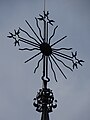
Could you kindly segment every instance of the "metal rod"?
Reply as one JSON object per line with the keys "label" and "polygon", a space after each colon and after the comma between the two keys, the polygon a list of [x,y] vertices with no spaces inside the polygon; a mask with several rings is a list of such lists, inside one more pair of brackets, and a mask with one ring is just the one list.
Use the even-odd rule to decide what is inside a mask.
{"label": "metal rod", "polygon": [[20,41],[33,46],[36,47],[40,48],[39,47],[37,44],[36,44],[23,38],[19,37],[20,38],[19,41]]}
{"label": "metal rod", "polygon": [[49,59],[52,71],[53,71],[54,77],[57,83],[57,81],[56,74],[53,68],[53,65],[51,60],[49,56]]}
{"label": "metal rod", "polygon": [[34,70],[34,74],[36,71],[39,67],[39,65],[43,58],[43,54],[40,60],[39,58],[39,60],[35,69]]}
{"label": "metal rod", "polygon": [[54,52],[55,51],[66,50],[72,50],[72,48],[62,48],[56,49],[52,48]]}
{"label": "metal rod", "polygon": [[40,51],[39,53],[35,55],[29,59],[24,62],[26,63],[34,58],[40,54],[42,53]]}
{"label": "metal rod", "polygon": [[46,11],[46,0],[44,0],[44,11]]}
{"label": "metal rod", "polygon": [[56,65],[57,67],[65,78],[66,80],[67,78],[61,69],[52,56],[51,57],[53,61]]}
{"label": "metal rod", "polygon": [[36,50],[40,50],[36,48],[28,49],[30,48],[20,48],[18,49],[23,51],[26,50],[31,51]]}
{"label": "metal rod", "polygon": [[68,36],[64,36],[64,37],[52,44],[51,47],[55,45],[67,37]]}
{"label": "metal rod", "polygon": [[41,39],[40,39],[34,30],[28,22],[29,21],[25,20],[27,24],[35,35],[41,43],[42,43]]}
{"label": "metal rod", "polygon": [[59,59],[54,55],[52,54],[53,57],[60,62],[67,68],[72,71],[73,71],[70,67],[66,65],[63,61]]}
{"label": "metal rod", "polygon": [[45,72],[45,55],[43,55],[43,73],[42,80],[44,80]]}
{"label": "metal rod", "polygon": [[54,36],[56,31],[56,30],[58,26],[56,26],[53,31],[53,34],[50,36],[49,41],[49,45],[51,40]]}
{"label": "metal rod", "polygon": [[36,43],[40,44],[35,38],[30,35],[29,34],[29,33],[24,30],[23,29],[19,27],[20,30],[28,35],[28,37],[29,37],[34,40],[36,41]]}
{"label": "metal rod", "polygon": [[73,62],[73,60],[69,58],[59,54],[60,53],[53,52],[53,54],[54,54],[61,57]]}
{"label": "metal rod", "polygon": [[48,28],[49,30],[48,26],[49,28],[48,23],[47,21],[47,27],[46,25],[47,28],[46,37],[46,41],[48,44]]}
{"label": "metal rod", "polygon": [[[46,21],[44,19],[44,42],[46,42]],[[45,13],[44,12],[44,14],[45,14]]]}
{"label": "metal rod", "polygon": [[46,56],[46,77],[48,80],[48,56]]}
{"label": "metal rod", "polygon": [[38,20],[35,16],[36,22],[37,28],[38,28],[41,39],[43,40],[43,39],[42,35],[41,30],[38,23]]}
{"label": "metal rod", "polygon": [[54,51],[54,52],[64,56],[68,58],[72,59],[73,57],[60,52]]}

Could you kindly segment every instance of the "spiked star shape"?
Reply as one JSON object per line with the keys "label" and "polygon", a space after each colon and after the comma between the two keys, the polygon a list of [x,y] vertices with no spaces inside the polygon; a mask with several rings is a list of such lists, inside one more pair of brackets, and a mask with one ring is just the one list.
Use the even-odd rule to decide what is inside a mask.
{"label": "spiked star shape", "polygon": [[[18,31],[14,30],[14,34],[10,32],[9,33],[10,35],[6,37],[13,38],[15,40],[14,44],[19,46],[20,46],[20,42],[22,42],[30,45],[30,48],[19,48],[19,50],[26,51],[24,50],[32,51],[36,50],[39,51],[39,52],[24,62],[26,63],[33,59],[41,54],[42,54],[42,56],[38,61],[36,68],[34,70],[34,74],[38,68],[41,61],[43,61],[43,71],[42,80],[47,80],[49,83],[50,79],[48,75],[48,61],[51,67],[51,69],[54,75],[55,80],[57,81],[57,79],[56,74],[54,69],[53,64],[54,63],[64,77],[66,79],[67,79],[66,75],[64,73],[61,68],[57,63],[58,60],[64,67],[65,67],[72,71],[76,67],[77,69],[79,64],[80,65],[82,66],[82,62],[84,62],[83,60],[79,60],[77,57],[77,52],[76,50],[75,55],[72,51],[71,54],[72,52],[71,56],[64,53],[64,51],[70,51],[73,49],[71,48],[65,48],[63,47],[58,49],[53,47],[55,46],[55,45],[64,40],[67,36],[65,36],[58,40],[52,44],[51,45],[51,41],[55,34],[56,30],[58,26],[55,27],[51,36],[48,35],[49,25],[52,25],[53,27],[54,20],[49,19],[49,13],[47,10],[46,14],[44,10],[43,15],[41,15],[40,13],[38,18],[35,17],[36,22],[36,26],[37,26],[39,33],[39,37],[27,20],[25,20],[26,23],[29,27],[35,36],[37,38],[32,37],[27,31],[19,27]],[[62,58],[67,60],[71,62],[72,62],[72,68],[65,64],[65,63],[62,59]],[[42,36],[42,33],[41,28],[39,24],[39,21],[43,21],[44,25],[44,32]],[[21,31],[22,33],[27,35],[29,39],[24,38],[20,35]],[[32,39],[33,41],[29,40]]]}

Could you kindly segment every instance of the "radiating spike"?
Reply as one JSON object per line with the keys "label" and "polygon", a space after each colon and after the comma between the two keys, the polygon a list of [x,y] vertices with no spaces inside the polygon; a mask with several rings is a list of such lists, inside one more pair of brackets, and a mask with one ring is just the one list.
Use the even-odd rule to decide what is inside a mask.
{"label": "radiating spike", "polygon": [[19,29],[23,32],[28,35],[28,37],[32,39],[39,45],[40,44],[35,38],[30,35],[29,34],[29,33],[24,30],[23,29],[19,27]]}
{"label": "radiating spike", "polygon": [[49,56],[49,60],[50,62],[51,68],[53,72],[56,83],[57,81],[56,74],[53,68],[52,62]]}
{"label": "radiating spike", "polygon": [[72,48],[62,48],[56,49],[52,48],[54,52],[55,51],[66,50],[72,50]]}
{"label": "radiating spike", "polygon": [[56,52],[54,52],[52,53],[60,57],[68,60],[73,62],[74,61],[70,58],[60,54]]}
{"label": "radiating spike", "polygon": [[54,37],[55,33],[56,30],[58,26],[56,26],[53,31],[53,33],[51,37],[49,39],[49,43],[50,45],[50,40]]}
{"label": "radiating spike", "polygon": [[63,61],[59,59],[54,55],[52,54],[53,57],[60,62],[67,68],[72,71],[73,71],[70,67],[66,65]]}
{"label": "radiating spike", "polygon": [[63,53],[55,51],[53,52],[57,53],[58,53],[58,54],[66,57],[72,59],[72,57]]}
{"label": "radiating spike", "polygon": [[40,60],[39,60],[35,69],[34,70],[34,74],[36,71],[39,67],[39,65],[43,58],[43,54]]}
{"label": "radiating spike", "polygon": [[35,16],[36,22],[37,28],[38,28],[41,39],[43,40],[43,39],[40,27],[39,27],[37,18]]}
{"label": "radiating spike", "polygon": [[65,79],[67,79],[67,78],[61,69],[56,62],[52,56],[51,55],[52,60],[53,60],[57,67],[60,71],[61,72]]}
{"label": "radiating spike", "polygon": [[55,45],[66,38],[68,36],[64,36],[64,37],[52,44],[51,47]]}
{"label": "radiating spike", "polygon": [[18,49],[23,51],[26,50],[31,51],[35,50],[39,50],[40,49],[34,48],[30,49],[28,48],[24,48],[22,49],[20,48]]}
{"label": "radiating spike", "polygon": [[26,39],[19,36],[19,41],[29,44],[36,47],[39,47],[39,45],[31,41]]}
{"label": "radiating spike", "polygon": [[24,62],[26,63],[36,57],[40,54],[42,53],[40,51],[39,53],[35,55],[29,59]]}
{"label": "radiating spike", "polygon": [[42,43],[42,42],[34,30],[28,22],[26,19],[25,21],[30,28],[34,34],[38,39],[41,43]]}

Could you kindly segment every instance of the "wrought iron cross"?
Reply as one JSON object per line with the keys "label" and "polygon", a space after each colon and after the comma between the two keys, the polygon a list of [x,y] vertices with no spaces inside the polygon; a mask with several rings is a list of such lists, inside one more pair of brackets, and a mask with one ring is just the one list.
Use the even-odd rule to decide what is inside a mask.
{"label": "wrought iron cross", "polygon": [[[82,66],[82,62],[84,62],[83,60],[79,60],[77,57],[77,50],[74,54],[71,50],[73,49],[71,48],[63,48],[65,47],[59,48],[54,48],[55,45],[64,40],[67,36],[65,36],[58,40],[52,44],[51,45],[51,41],[55,34],[56,30],[58,26],[55,27],[51,36],[49,38],[48,33],[48,29],[50,25],[53,26],[53,24],[55,21],[51,19],[49,19],[49,12],[43,11],[43,15],[39,14],[39,17],[37,18],[35,17],[37,27],[39,31],[39,37],[27,20],[25,20],[25,21],[31,30],[37,38],[37,39],[31,36],[28,32],[23,29],[19,27],[18,31],[14,30],[14,33],[8,32],[11,34],[7,37],[15,39],[14,40],[15,47],[16,45],[20,46],[20,42],[22,42],[30,45],[30,48],[20,48],[18,49],[23,51],[25,50],[32,51],[36,50],[39,51],[39,52],[24,62],[26,63],[28,62],[39,55],[42,54],[42,56],[39,60],[35,69],[34,72],[35,73],[37,69],[38,68],[41,61],[43,61],[43,71],[42,80],[47,80],[49,83],[50,79],[48,75],[48,61],[51,66],[51,68],[53,72],[55,80],[57,81],[55,70],[54,70],[52,62],[54,62],[54,63],[57,67],[64,77],[66,80],[67,78],[65,74],[57,63],[58,60],[64,67],[65,67],[72,71],[76,67],[77,69],[79,64],[80,65]],[[39,25],[39,21],[43,21],[44,25],[44,33],[42,36],[42,33],[41,29]],[[65,63],[62,59],[62,58],[67,60],[71,62],[72,62],[72,68],[69,66],[65,64]],[[29,39],[24,38],[19,34],[22,32],[27,35]],[[68,55],[63,52],[66,51],[71,51],[71,55]],[[32,39],[33,41],[29,40]]]}
{"label": "wrought iron cross", "polygon": [[[24,51],[40,51],[34,55],[24,62],[26,63],[30,61],[41,54],[42,56],[38,61],[36,68],[34,70],[34,74],[38,68],[41,61],[43,62],[42,76],[43,84],[43,88],[39,90],[38,94],[37,95],[35,99],[34,97],[34,106],[35,106],[37,111],[40,112],[42,112],[42,115],[41,120],[49,120],[49,116],[48,113],[53,111],[52,110],[52,109],[57,107],[56,100],[54,100],[53,91],[48,88],[47,87],[47,82],[51,81],[50,80],[50,78],[48,74],[48,68],[49,64],[50,64],[52,72],[53,72],[54,78],[57,83],[57,79],[56,74],[54,69],[53,64],[54,63],[66,80],[67,78],[65,74],[62,70],[60,66],[57,63],[57,61],[65,67],[70,70],[73,71],[74,68],[78,68],[78,65],[81,65],[82,67],[83,60],[77,58],[77,50],[74,54],[71,50],[73,49],[71,48],[62,47],[60,48],[54,48],[55,45],[58,44],[66,38],[68,36],[65,36],[61,38],[53,43],[51,43],[51,41],[55,34],[58,27],[59,26],[55,26],[53,30],[53,32],[51,36],[49,36],[49,27],[54,26],[54,23],[55,21],[49,18],[49,11],[46,11],[45,8],[45,0],[44,1],[44,8],[43,15],[41,14],[39,14],[39,17],[35,17],[36,23],[37,28],[39,32],[39,35],[37,34],[33,28],[26,19],[25,21],[26,23],[31,30],[35,36],[34,38],[32,35],[31,35],[25,30],[20,27],[19,27],[17,31],[15,30],[14,29],[14,33],[9,32],[10,35],[6,36],[13,39],[14,41],[14,45],[17,46],[17,45],[20,46],[20,42],[31,45],[30,46],[30,48],[19,48],[19,50]],[[40,28],[39,22],[43,22],[44,29],[43,30],[43,35],[42,33],[41,26]],[[72,67],[68,66],[64,61],[65,60],[69,61],[72,63]],[[28,39],[21,36],[21,33],[26,34],[28,38]],[[71,55],[66,54],[64,51],[70,51]],[[53,103],[54,101],[55,103],[55,104]]]}

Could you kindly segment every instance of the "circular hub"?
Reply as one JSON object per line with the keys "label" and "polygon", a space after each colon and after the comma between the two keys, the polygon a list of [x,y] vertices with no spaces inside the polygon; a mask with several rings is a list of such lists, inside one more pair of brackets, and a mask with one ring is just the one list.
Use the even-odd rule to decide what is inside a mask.
{"label": "circular hub", "polygon": [[51,46],[47,43],[43,43],[40,45],[40,49],[42,53],[46,56],[48,56],[52,54],[52,50]]}

